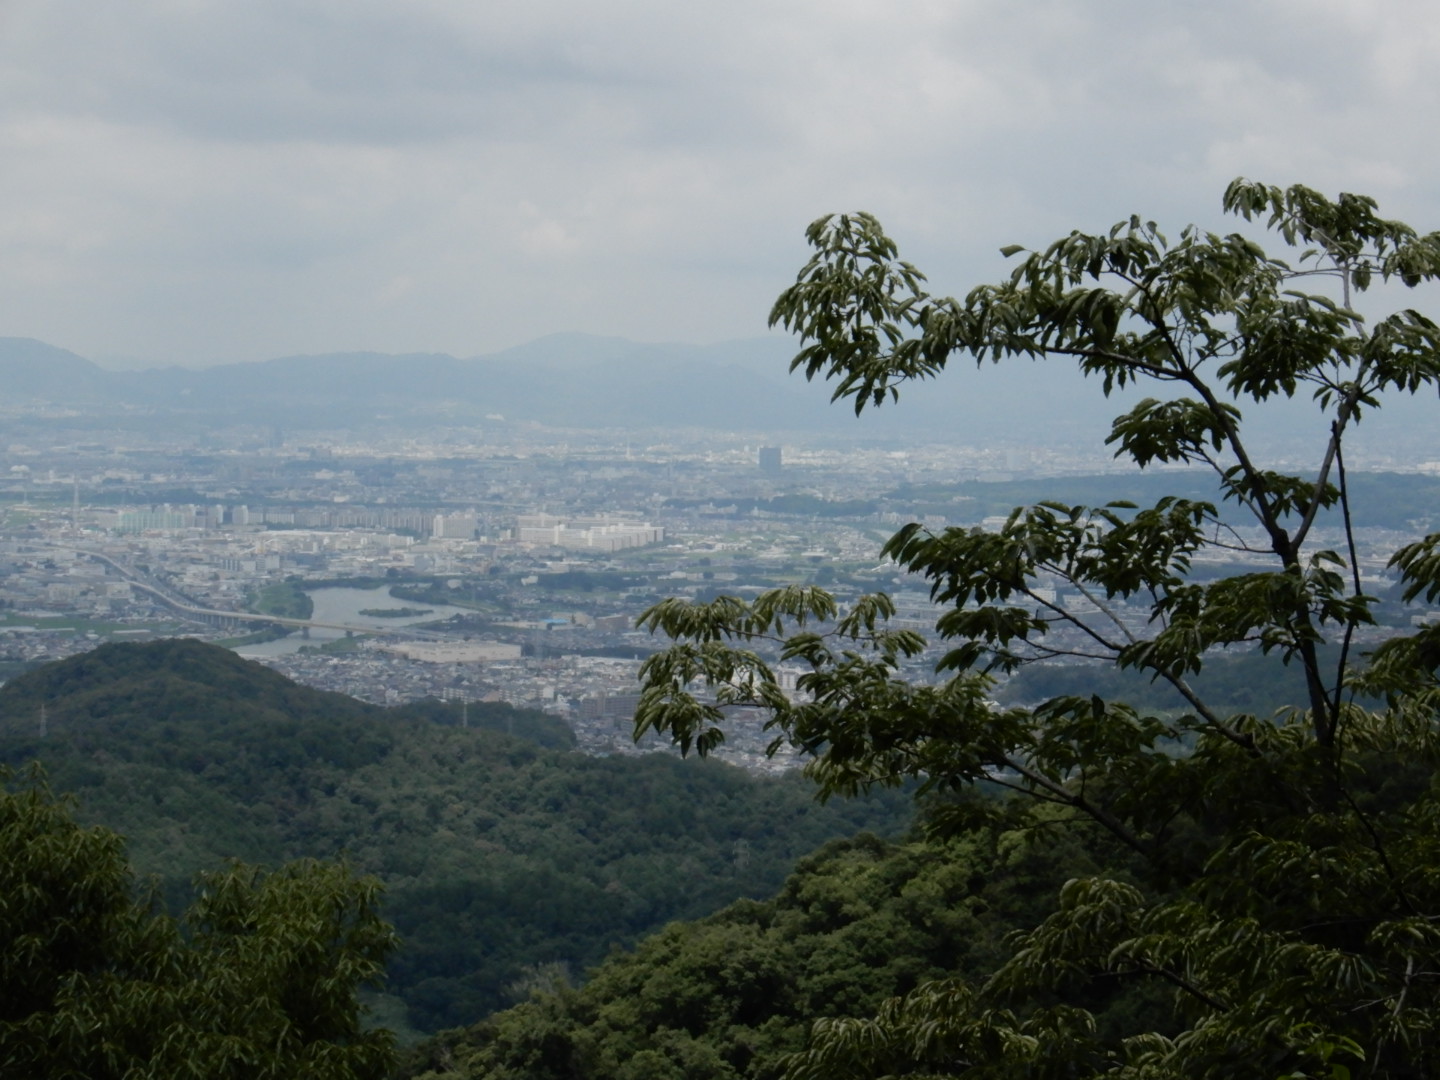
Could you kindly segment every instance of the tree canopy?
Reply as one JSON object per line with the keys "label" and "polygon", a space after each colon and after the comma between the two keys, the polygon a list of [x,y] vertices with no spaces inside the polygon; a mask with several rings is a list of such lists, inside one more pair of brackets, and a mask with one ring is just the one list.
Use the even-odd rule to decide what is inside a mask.
{"label": "tree canopy", "polygon": [[758,777],[720,762],[681,761],[669,754],[593,757],[567,752],[574,738],[563,719],[498,703],[470,703],[466,728],[456,705],[430,701],[389,709],[305,687],[224,649],[192,641],[111,644],[35,670],[0,687],[0,764],[41,760],[56,788],[74,794],[79,818],[123,833],[136,871],[154,876],[169,909],[177,914],[191,901],[193,875],[230,857],[270,866],[298,858],[344,859],[386,884],[384,913],[404,939],[387,971],[387,1022],[425,1032],[469,1022],[512,1001],[506,988],[537,962],[562,962],[579,971],[674,919],[706,915],[740,897],[764,897],[780,886],[796,859],[830,839],[865,829],[892,836],[908,828],[914,815],[905,794],[821,807],[800,776]]}
{"label": "tree canopy", "polygon": [[776,896],[763,902],[741,901],[694,923],[672,923],[628,952],[612,955],[578,988],[542,969],[530,983],[528,999],[465,1030],[449,1032],[407,1054],[398,1075],[423,1080],[564,1080],[579,1076],[597,1080],[658,1076],[703,1080],[775,1080],[787,1056],[804,1049],[810,1019],[827,1011],[866,1012],[898,992],[958,971],[984,972],[1003,958],[1003,933],[1043,913],[1050,876],[1095,867],[1075,844],[1039,850],[1014,834],[992,833],[930,843],[887,844],[869,833],[833,842],[801,861]]}
{"label": "tree canopy", "polygon": [[120,836],[106,829],[80,826],[35,773],[20,783],[9,770],[0,769],[0,1072],[6,1076],[101,1079],[317,1076],[334,1080],[384,1076],[394,1059],[392,1034],[363,1027],[357,990],[379,978],[396,938],[377,912],[378,881],[353,875],[344,865],[297,862],[268,874],[238,863],[200,877],[196,899],[179,924],[138,894]]}
{"label": "tree canopy", "polygon": [[[936,832],[958,831],[1001,816],[1119,846],[1108,872],[1066,880],[1047,916],[1014,936],[1007,959],[985,977],[928,981],[866,1016],[818,1020],[807,1049],[790,1060],[791,1080],[907,1074],[1000,1077],[1430,1076],[1440,1072],[1440,806],[1434,785],[1440,625],[1393,637],[1363,655],[1356,640],[1375,618],[1358,562],[1345,445],[1356,424],[1373,422],[1386,394],[1432,392],[1440,380],[1440,327],[1409,306],[1375,317],[1367,312],[1440,274],[1440,237],[1380,217],[1374,199],[1236,181],[1224,193],[1226,210],[1264,226],[1287,251],[1276,258],[1245,230],[1223,235],[1189,227],[1170,237],[1137,216],[1099,234],[1074,232],[1042,250],[1004,249],[1018,264],[1007,279],[956,299],[934,295],[870,214],[828,215],[807,230],[814,253],[770,316],[803,341],[792,367],[825,380],[858,412],[896,400],[906,385],[936,376],[953,361],[1074,363],[1106,393],[1133,385],[1154,393],[1115,418],[1107,442],[1137,467],[1190,466],[1211,472],[1220,504],[1186,497],[1092,506],[1046,501],[1016,508],[996,529],[902,527],[883,553],[930,585],[943,653],[930,681],[903,678],[901,667],[928,647],[919,632],[887,626],[895,604],[881,593],[841,606],[821,588],[794,587],[700,603],[666,599],[641,620],[672,643],[645,663],[636,732],[659,731],[703,755],[723,740],[726,709],[739,703],[769,708],[776,739],[810,753],[809,774],[827,797],[918,779]],[[1029,706],[995,704],[996,682],[1033,664],[1069,658],[1103,663],[1169,686],[1184,708],[1165,714],[1093,693],[1066,693]],[[1300,673],[1298,700],[1271,715],[1221,710],[1197,688],[1196,675],[1219,658],[1250,650]],[[1269,405],[1308,396],[1315,411],[1318,452],[1304,472],[1266,463],[1252,446]],[[1168,1022],[1099,1026],[1086,996],[1099,980],[1148,983],[1174,995]],[[1440,533],[1401,546],[1389,560],[1406,600],[1440,598]],[[1016,798],[998,803],[960,797],[982,779],[1011,788]],[[781,690],[775,659],[804,667],[795,696]],[[1193,573],[1199,561],[1240,563],[1219,576]]]}

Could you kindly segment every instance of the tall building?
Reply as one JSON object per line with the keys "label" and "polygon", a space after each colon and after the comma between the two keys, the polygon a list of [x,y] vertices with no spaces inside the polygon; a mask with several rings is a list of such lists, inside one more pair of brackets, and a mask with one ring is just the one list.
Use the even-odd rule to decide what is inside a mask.
{"label": "tall building", "polygon": [[549,546],[558,546],[574,550],[609,552],[664,542],[664,528],[647,522],[605,517],[563,519],[546,514],[519,515],[517,537],[520,543]]}
{"label": "tall building", "polygon": [[759,451],[758,462],[760,470],[767,473],[779,473],[782,468],[781,447],[761,447]]}
{"label": "tall building", "polygon": [[478,529],[478,520],[475,514],[437,514],[433,522],[432,535],[437,538],[448,539],[473,539]]}

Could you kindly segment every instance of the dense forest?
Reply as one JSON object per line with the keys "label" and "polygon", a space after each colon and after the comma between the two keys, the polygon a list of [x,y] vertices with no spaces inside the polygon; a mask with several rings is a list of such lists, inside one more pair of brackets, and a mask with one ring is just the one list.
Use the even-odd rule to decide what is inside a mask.
{"label": "dense forest", "polygon": [[[878,1080],[894,1076],[1181,1078],[1381,1076],[1413,1080],[1440,1075],[1436,970],[1440,968],[1440,801],[1437,797],[1440,626],[1425,620],[1392,635],[1396,612],[1366,590],[1361,545],[1380,540],[1399,584],[1390,604],[1440,603],[1440,534],[1433,529],[1435,488],[1372,513],[1376,490],[1345,469],[1355,429],[1392,391],[1429,399],[1440,382],[1440,324],[1408,307],[1368,321],[1356,296],[1381,281],[1413,287],[1440,279],[1440,237],[1382,217],[1369,197],[1275,187],[1240,178],[1225,188],[1224,209],[1272,231],[1284,257],[1271,256],[1249,233],[1165,232],[1136,214],[1099,235],[1073,231],[1042,248],[1004,247],[1013,271],[958,298],[936,295],[870,213],[828,214],[805,230],[813,255],[777,300],[770,321],[802,338],[794,364],[860,413],[942,373],[951,361],[1075,365],[1107,396],[1117,388],[1152,390],[1114,418],[1106,443],[1133,466],[1203,465],[1218,501],[1150,469],[1151,494],[1078,503],[1036,496],[978,529],[904,524],[881,552],[924,581],[946,611],[936,620],[944,682],[908,679],[901,665],[927,646],[919,632],[885,625],[897,608],[884,594],[859,598],[840,618],[837,597],[817,587],[776,588],[746,599],[662,600],[639,623],[674,642],[645,661],[635,726],[704,753],[724,736],[726,713],[690,690],[697,677],[729,690],[720,705],[763,704],[776,731],[818,755],[809,772],[823,791],[845,797],[901,776],[956,796],[979,782],[1007,787],[1014,797],[990,808],[958,805],[930,822],[963,837],[984,817],[1081,842],[1098,871],[1065,876],[1042,919],[1014,930],[1000,966],[922,982],[862,1014],[816,1016],[804,1048],[783,1062],[785,1080]],[[1008,705],[995,702],[996,674],[1020,672],[1038,657],[1084,661],[1167,686],[1183,707],[1138,707],[1122,680],[1036,687]],[[1269,665],[1303,672],[1303,684],[1280,711],[1239,704],[1244,665],[1204,686],[1211,663],[1255,647]],[[1284,397],[1311,405],[1317,453],[1297,474],[1263,465]],[[779,639],[785,656],[809,664],[791,699],[751,646]],[[495,1037],[472,1059],[436,1059],[441,1071],[507,1076],[506,1047]],[[726,1075],[697,1052],[686,1065],[656,1055],[624,1076]],[[1105,984],[1163,992],[1172,1008],[1117,1007]],[[561,1038],[529,1044],[531,1076]],[[1409,532],[1363,538],[1360,529],[1399,525]],[[1088,603],[1055,602],[1069,588]]]}
{"label": "dense forest", "polygon": [[303,687],[226,650],[183,639],[109,646],[29,672],[0,688],[0,763],[43,762],[56,789],[76,794],[82,818],[123,832],[136,870],[157,877],[164,896],[177,907],[189,898],[192,877],[233,857],[270,866],[301,857],[345,858],[356,871],[379,875],[387,890],[384,911],[403,937],[380,1011],[385,1022],[426,1032],[471,1021],[512,1001],[512,986],[537,964],[560,964],[576,974],[672,920],[700,917],[743,897],[762,898],[777,890],[797,858],[829,840],[867,830],[896,836],[909,824],[909,800],[899,793],[820,806],[802,778],[761,779],[724,765],[659,755],[592,759],[572,752],[570,729],[554,717],[503,706],[471,706],[469,728],[459,727],[455,709],[432,702],[389,710]]}
{"label": "dense forest", "polygon": [[[1005,704],[1032,703],[1065,696],[1092,695],[1123,700],[1141,709],[1169,712],[1182,711],[1186,702],[1167,684],[1158,682],[1137,671],[1092,662],[1035,664],[1022,669],[996,689],[996,700]],[[1192,678],[1192,683],[1207,700],[1228,711],[1270,715],[1300,700],[1305,688],[1303,672],[1295,668],[1273,663],[1259,650],[1240,649],[1229,655],[1208,658],[1203,670]],[[1319,647],[1319,654],[1330,659],[1337,651],[1331,647]],[[1379,704],[1373,697],[1357,694],[1356,699],[1367,704]]]}
{"label": "dense forest", "polygon": [[[1092,855],[1071,843],[998,828],[971,830],[950,839],[890,844],[868,835],[833,842],[801,862],[774,898],[740,902],[704,919],[670,925],[629,953],[611,957],[577,988],[562,973],[540,969],[531,974],[528,1000],[470,1027],[446,1033],[408,1053],[400,1075],[425,1080],[629,1080],[641,1077],[730,1080],[780,1077],[788,1057],[802,1051],[815,1018],[868,1015],[892,996],[909,992],[925,981],[958,975],[985,977],[1006,960],[1008,934],[1041,918],[1059,879],[1097,871]],[[1138,1012],[1164,1014],[1166,995],[1101,979],[1084,986],[1083,995],[1111,1025]]]}

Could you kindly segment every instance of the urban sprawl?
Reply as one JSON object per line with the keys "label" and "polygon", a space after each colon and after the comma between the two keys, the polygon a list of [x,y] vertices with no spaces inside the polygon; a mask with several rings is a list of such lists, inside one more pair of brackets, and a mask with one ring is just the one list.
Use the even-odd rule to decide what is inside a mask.
{"label": "urban sprawl", "polygon": [[[563,716],[587,753],[636,753],[660,748],[630,738],[640,659],[662,644],[635,627],[638,614],[665,596],[753,595],[787,583],[824,585],[844,603],[863,592],[886,590],[897,602],[895,625],[932,632],[936,614],[927,591],[877,554],[897,526],[916,519],[931,529],[998,524],[990,508],[953,490],[957,481],[1052,476],[1063,496],[1065,474],[1094,475],[1116,468],[1110,457],[1039,448],[765,446],[742,436],[543,431],[451,432],[384,442],[338,433],[252,433],[175,441],[123,432],[81,437],[63,428],[44,428],[0,453],[0,659],[7,674],[112,641],[184,635],[224,644],[303,683],[385,705],[435,697],[453,704],[461,723],[471,702],[502,701]],[[768,735],[758,715],[743,721],[720,755],[756,770],[789,768],[790,758],[765,756]],[[1387,587],[1383,557],[1406,537],[1401,530],[1361,529],[1360,564],[1374,592]],[[1046,598],[1076,610],[1094,602],[1058,585]],[[934,678],[935,650],[914,660],[907,678]],[[782,685],[792,689],[800,671],[781,666]]]}

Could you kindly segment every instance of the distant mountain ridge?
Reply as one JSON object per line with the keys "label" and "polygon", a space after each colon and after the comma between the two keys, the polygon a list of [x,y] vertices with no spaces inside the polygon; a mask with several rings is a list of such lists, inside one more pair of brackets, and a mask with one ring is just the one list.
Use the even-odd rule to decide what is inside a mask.
{"label": "distant mountain ridge", "polygon": [[[173,367],[110,371],[65,349],[27,338],[0,338],[0,408],[43,404],[142,419],[149,416],[207,427],[236,423],[299,429],[315,428],[431,430],[437,427],[491,427],[506,423],[593,429],[693,428],[756,433],[757,440],[780,439],[781,432],[812,433],[913,445],[918,442],[1099,447],[1115,417],[1144,396],[1178,396],[1175,387],[1128,387],[1107,398],[1071,366],[1020,361],[980,365],[958,356],[938,378],[900,387],[900,400],[855,416],[852,401],[831,402],[832,384],[788,371],[798,344],[780,335],[703,345],[636,342],[622,338],[563,332],[485,355],[462,358],[440,353],[343,352],[283,357],[196,369]],[[1433,456],[1434,400],[1386,394],[1386,430],[1380,444],[1401,440],[1412,455]],[[1307,396],[1269,401],[1257,440],[1323,439]],[[1356,428],[1356,453],[1369,445],[1373,424]]]}
{"label": "distant mountain ridge", "polygon": [[204,417],[213,422],[259,422],[293,427],[496,423],[495,417],[556,427],[613,428],[690,427],[758,431],[826,431],[866,437],[926,434],[943,437],[992,438],[1014,433],[1047,412],[1046,434],[1111,415],[1097,395],[1098,409],[1081,411],[1065,377],[1028,378],[1025,369],[985,372],[985,380],[967,380],[957,371],[902,397],[902,404],[869,411],[857,420],[849,404],[830,404],[829,389],[787,372],[796,344],[781,336],[699,345],[639,343],[620,338],[578,334],[554,334],[488,355],[460,358],[445,354],[352,352],[284,357],[198,369],[171,367],[111,372],[69,351],[26,338],[0,338],[0,401],[10,406],[37,403],[92,409],[141,410],[159,415]]}
{"label": "distant mountain ridge", "polygon": [[111,372],[72,352],[31,338],[0,338],[0,400],[7,404],[16,404],[27,401],[44,401],[62,404],[80,403],[87,404],[105,400],[113,385]]}

